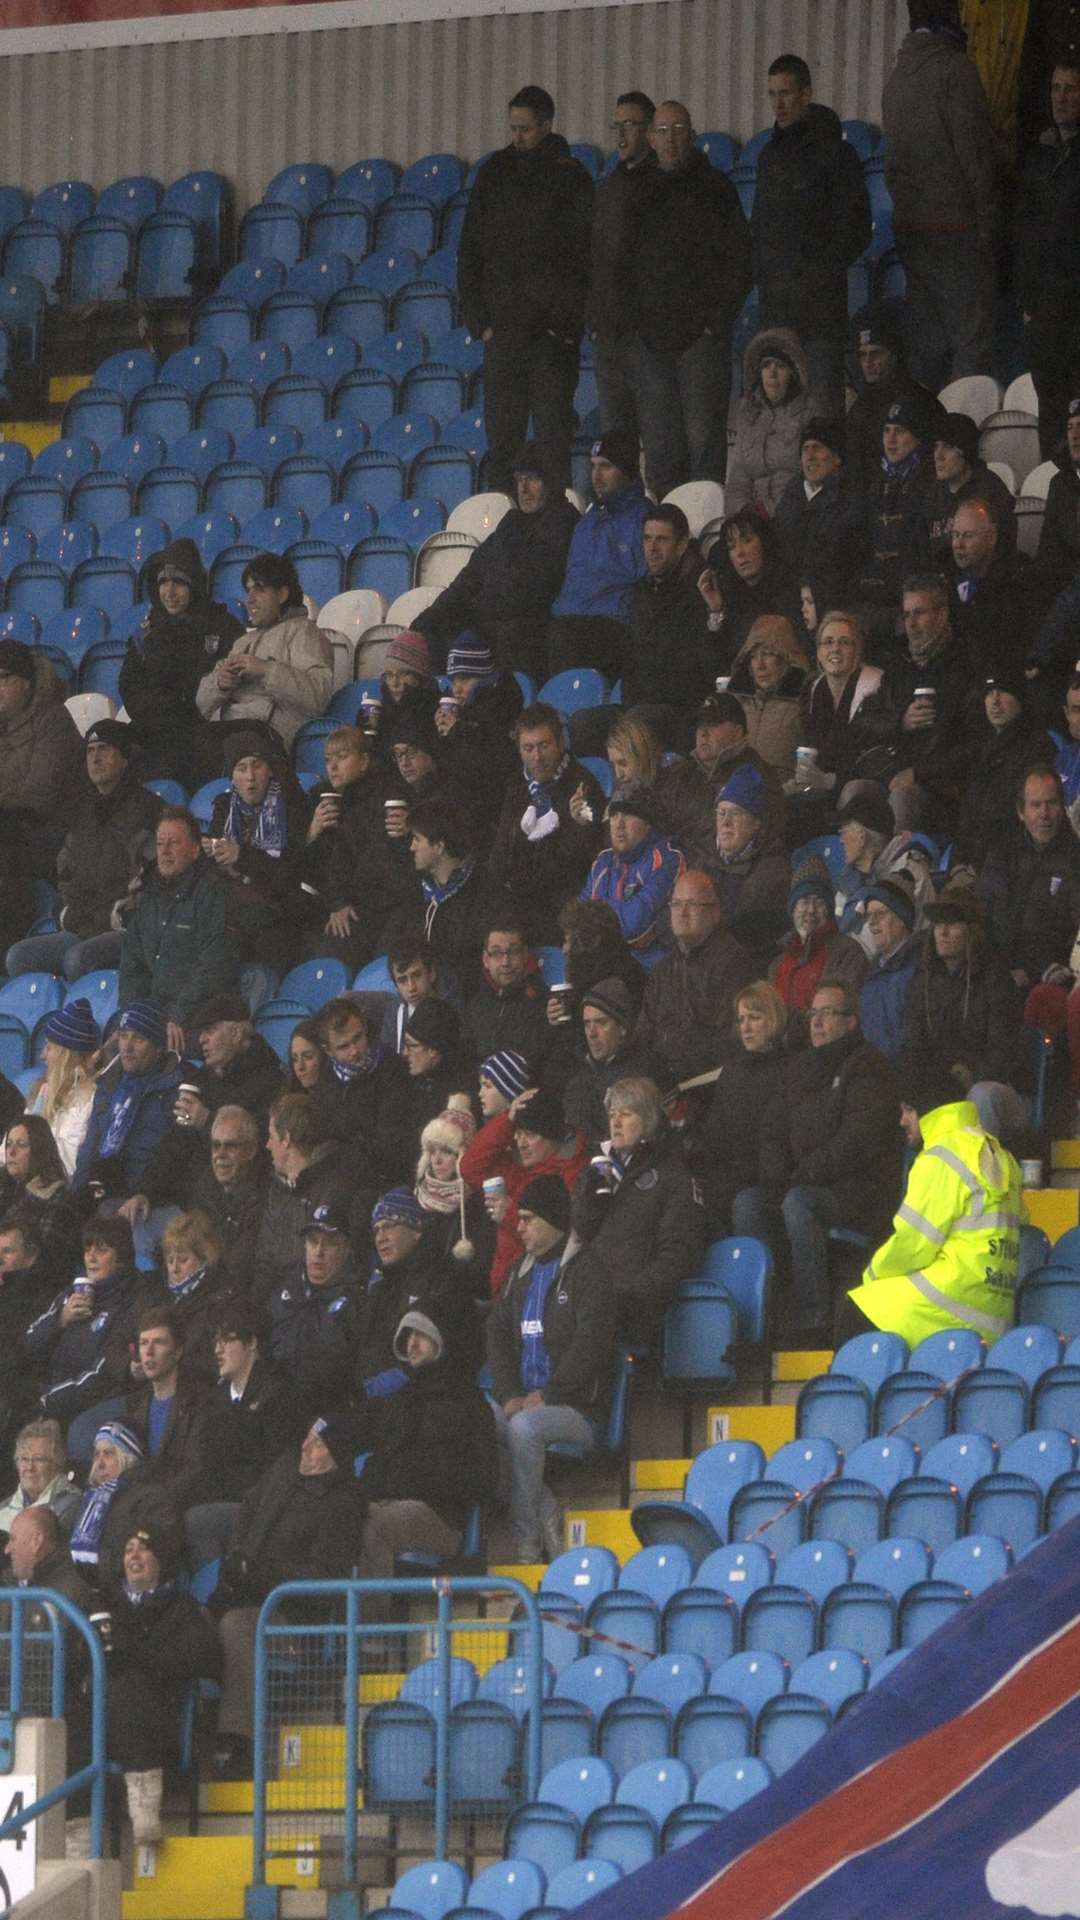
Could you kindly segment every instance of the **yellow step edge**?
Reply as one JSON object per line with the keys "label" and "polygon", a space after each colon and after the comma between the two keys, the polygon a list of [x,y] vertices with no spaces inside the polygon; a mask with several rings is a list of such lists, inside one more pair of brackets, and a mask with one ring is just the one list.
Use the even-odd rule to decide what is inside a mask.
{"label": "yellow step edge", "polygon": [[508,1563],[493,1565],[489,1568],[490,1574],[497,1577],[513,1578],[534,1593],[540,1586],[545,1570],[544,1563]]}
{"label": "yellow step edge", "polygon": [[[156,1849],[136,1849],[133,1897],[148,1896],[155,1902],[154,1912],[165,1912],[173,1897],[192,1898],[202,1893],[210,1898],[228,1896],[234,1889],[242,1895],[252,1876],[252,1839],[250,1834],[169,1838]],[[291,1833],[276,1844],[290,1849],[287,1855],[267,1861],[267,1879],[273,1884],[291,1886],[318,1886],[318,1835],[315,1831]],[[196,1910],[180,1906],[171,1909],[182,1916],[187,1913],[197,1920]],[[145,1864],[153,1869],[146,1875],[141,1870]]]}
{"label": "yellow step edge", "polygon": [[245,1901],[245,1888],[195,1890],[178,1888],[166,1895],[156,1888],[153,1881],[142,1880],[137,1884],[142,1891],[125,1892],[122,1896],[122,1920],[243,1920]]}
{"label": "yellow step edge", "polygon": [[567,1542],[569,1547],[602,1546],[609,1548],[622,1563],[638,1550],[640,1544],[633,1530],[630,1511],[626,1509],[591,1509],[587,1510],[568,1510],[565,1517]]}
{"label": "yellow step edge", "polygon": [[[1053,1169],[1080,1169],[1080,1138],[1069,1138],[1054,1141],[1051,1150],[1051,1164]],[[1025,1196],[1029,1190],[1025,1190]]]}
{"label": "yellow step edge", "polygon": [[692,1463],[690,1459],[658,1459],[642,1459],[632,1463],[632,1483],[635,1491],[646,1492],[681,1490],[687,1473]]}
{"label": "yellow step edge", "polygon": [[49,381],[48,396],[50,404],[62,405],[75,394],[88,388],[93,384],[93,374],[52,375]]}
{"label": "yellow step edge", "polygon": [[792,1405],[777,1404],[768,1406],[723,1405],[708,1408],[706,1418],[706,1443],[710,1445],[725,1441],[747,1440],[756,1442],[768,1456],[795,1437],[796,1408]]}
{"label": "yellow step edge", "polygon": [[828,1370],[834,1354],[831,1349],[818,1350],[780,1350],[773,1353],[773,1377],[775,1382],[802,1382]]}
{"label": "yellow step edge", "polygon": [[24,421],[22,422],[6,422],[3,428],[3,438],[8,441],[17,441],[26,446],[34,456],[45,447],[56,441],[60,436],[58,423],[50,421]]}
{"label": "yellow step edge", "polygon": [[1080,1221],[1080,1191],[1074,1188],[1025,1189],[1024,1200],[1029,1223],[1042,1229],[1053,1243]]}

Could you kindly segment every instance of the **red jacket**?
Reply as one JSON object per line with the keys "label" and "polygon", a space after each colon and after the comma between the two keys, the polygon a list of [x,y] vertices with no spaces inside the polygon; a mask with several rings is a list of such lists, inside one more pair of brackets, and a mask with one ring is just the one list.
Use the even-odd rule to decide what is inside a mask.
{"label": "red jacket", "polygon": [[491,1292],[497,1295],[509,1270],[525,1251],[517,1230],[517,1196],[529,1181],[541,1175],[557,1173],[571,1193],[588,1160],[587,1144],[581,1132],[561,1143],[554,1153],[532,1167],[525,1168],[518,1159],[513,1142],[513,1127],[508,1112],[494,1117],[482,1126],[461,1156],[459,1171],[468,1189],[479,1189],[485,1179],[500,1176],[505,1180],[509,1206],[498,1231],[490,1275]]}

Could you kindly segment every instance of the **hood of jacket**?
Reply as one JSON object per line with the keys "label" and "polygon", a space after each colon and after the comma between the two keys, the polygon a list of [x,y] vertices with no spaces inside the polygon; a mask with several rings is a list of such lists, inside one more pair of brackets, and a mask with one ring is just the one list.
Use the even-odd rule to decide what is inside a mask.
{"label": "hood of jacket", "polygon": [[193,540],[181,537],[173,540],[146,562],[142,576],[142,585],[151,601],[157,601],[157,576],[163,567],[170,565],[182,571],[190,580],[192,601],[206,601],[208,597],[208,582],[199,551]]}
{"label": "hood of jacket", "polygon": [[777,411],[806,395],[809,383],[809,372],[805,354],[800,338],[792,329],[778,327],[764,330],[754,336],[745,349],[743,362],[744,372],[743,390],[745,398],[756,406],[764,407],[768,405],[758,387],[763,361],[770,356],[783,355],[795,367],[797,386],[787,394]]}
{"label": "hood of jacket", "polygon": [[0,722],[0,735],[12,742],[24,728],[31,731],[44,712],[63,701],[64,695],[62,684],[53,666],[45,655],[35,651],[33,658],[35,676],[29,702],[17,712],[12,713]]}
{"label": "hood of jacket", "polygon": [[903,68],[908,76],[926,75],[931,68],[945,62],[951,63],[968,57],[956,40],[943,33],[924,28],[909,32],[902,41],[896,57],[896,65]]}
{"label": "hood of jacket", "polygon": [[[780,615],[762,615],[754,625],[732,663],[731,676],[733,680],[741,666],[747,665],[751,654],[767,639],[769,647],[785,660],[788,672],[797,670],[801,683],[811,668],[811,663],[798,635],[787,619]],[[766,620],[770,629],[765,633]]]}
{"label": "hood of jacket", "polygon": [[806,115],[785,130],[774,125],[772,140],[781,150],[786,146],[793,148],[813,143],[823,145],[841,143],[844,137],[842,123],[838,114],[831,107],[812,100]]}

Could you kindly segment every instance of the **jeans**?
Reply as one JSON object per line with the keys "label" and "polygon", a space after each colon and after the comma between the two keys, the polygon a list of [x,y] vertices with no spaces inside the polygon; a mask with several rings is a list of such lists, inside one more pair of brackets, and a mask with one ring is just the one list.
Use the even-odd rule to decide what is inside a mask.
{"label": "jeans", "polygon": [[995,273],[992,251],[973,233],[937,234],[898,227],[895,236],[897,252],[905,270],[911,348],[908,361],[913,375],[934,392],[958,377],[991,371],[994,321]]}
{"label": "jeans", "polygon": [[658,355],[635,335],[631,347],[632,380],[644,450],[647,487],[659,502],[675,487],[690,480],[707,479],[722,483],[726,473],[731,341],[729,332],[719,336],[704,334],[676,358]]}
{"label": "jeans", "polygon": [[790,1266],[793,1319],[796,1328],[820,1326],[828,1320],[831,1308],[828,1272],[828,1229],[842,1224],[840,1210],[833,1192],[821,1187],[793,1186],[781,1198],[772,1190],[760,1187],[741,1190],[735,1197],[732,1209],[732,1230],[735,1235],[748,1235],[766,1241],[777,1259],[787,1252]]}
{"label": "jeans", "polygon": [[573,399],[578,377],[578,345],[546,334],[534,339],[499,328],[485,345],[483,370],[485,419],[488,442],[487,486],[513,494],[513,462],[526,439],[531,414],[538,456],[549,487],[561,491],[571,483],[570,454],[574,431]]}
{"label": "jeans", "polygon": [[28,972],[41,971],[63,974],[69,982],[74,982],[86,973],[119,968],[122,936],[113,932],[82,938],[71,932],[60,931],[55,933],[34,935],[17,942],[8,950],[6,962],[8,976],[13,977]]}
{"label": "jeans", "polygon": [[546,1448],[551,1442],[570,1442],[593,1448],[596,1444],[596,1430],[588,1418],[573,1407],[543,1405],[508,1417],[498,1405],[494,1408],[499,1443],[509,1450],[509,1510],[517,1557],[522,1562],[538,1561],[545,1537],[552,1539],[560,1517],[559,1505],[543,1478]]}
{"label": "jeans", "polygon": [[601,431],[605,433],[619,429],[638,432],[638,420],[632,381],[631,336],[604,336],[598,333],[593,338],[593,365],[597,383]]}

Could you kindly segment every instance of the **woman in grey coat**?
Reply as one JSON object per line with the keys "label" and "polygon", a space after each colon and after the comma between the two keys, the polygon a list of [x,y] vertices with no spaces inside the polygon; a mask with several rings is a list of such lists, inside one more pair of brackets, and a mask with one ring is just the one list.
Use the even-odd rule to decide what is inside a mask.
{"label": "woman in grey coat", "polygon": [[729,455],[725,492],[725,513],[731,513],[760,502],[771,517],[790,479],[801,474],[799,443],[804,425],[816,414],[828,412],[822,400],[808,390],[808,369],[800,337],[789,328],[773,328],[758,333],[745,349],[743,394],[736,412],[736,442]]}

